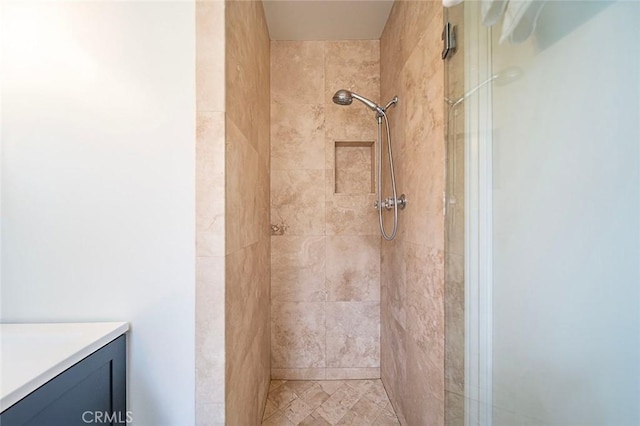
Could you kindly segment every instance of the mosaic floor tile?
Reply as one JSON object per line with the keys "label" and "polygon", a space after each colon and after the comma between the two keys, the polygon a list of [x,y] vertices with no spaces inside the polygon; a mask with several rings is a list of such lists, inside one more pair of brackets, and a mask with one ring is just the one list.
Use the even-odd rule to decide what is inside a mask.
{"label": "mosaic floor tile", "polygon": [[374,380],[298,381],[272,380],[270,387],[262,426],[284,425],[317,426],[339,426],[346,425],[363,426],[386,425],[399,425],[381,381]]}

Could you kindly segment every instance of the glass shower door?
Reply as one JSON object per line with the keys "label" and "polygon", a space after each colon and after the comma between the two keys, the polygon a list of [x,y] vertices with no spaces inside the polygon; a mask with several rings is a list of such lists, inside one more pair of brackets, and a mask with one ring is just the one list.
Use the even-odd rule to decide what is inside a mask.
{"label": "glass shower door", "polygon": [[640,48],[640,4],[636,2],[550,1],[543,5],[534,32],[527,40],[501,40],[501,25],[493,26],[490,44],[492,75],[497,76],[491,90],[491,160],[491,232],[488,237],[492,256],[490,295],[491,412],[489,418],[493,425],[640,425]]}

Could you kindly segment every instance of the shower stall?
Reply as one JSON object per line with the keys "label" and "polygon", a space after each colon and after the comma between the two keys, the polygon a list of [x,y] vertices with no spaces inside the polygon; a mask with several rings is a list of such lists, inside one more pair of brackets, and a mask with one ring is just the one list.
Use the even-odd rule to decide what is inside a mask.
{"label": "shower stall", "polygon": [[444,260],[444,120],[442,107],[444,67],[439,55],[442,9],[438,2],[395,2],[378,40],[271,40],[271,216],[271,378],[277,380],[345,381],[362,379],[381,380],[397,421],[404,425],[441,424],[444,420],[444,310],[443,306]]}
{"label": "shower stall", "polygon": [[[640,54],[638,50],[640,5],[636,2],[567,1],[499,2],[507,11],[486,10],[487,2],[467,2],[445,9],[444,19],[455,29],[456,51],[445,60],[446,162],[445,375],[445,425],[566,425],[601,424],[634,425],[640,423],[640,245]],[[523,26],[515,28],[497,12],[509,14],[509,5],[525,8]]]}
{"label": "shower stall", "polygon": [[[225,78],[210,94],[228,93],[224,99],[201,100],[202,175],[224,168],[214,191],[206,178],[199,180],[203,211],[200,222],[196,365],[205,373],[196,378],[197,417],[209,420],[213,413],[229,424],[258,424],[271,418],[339,422],[367,392],[378,392],[364,403],[402,425],[491,425],[599,423],[638,424],[638,414],[640,265],[639,104],[638,4],[630,2],[465,2],[445,9],[439,1],[395,1],[379,37],[371,39],[271,39],[261,2],[199,3],[204,19],[218,12],[227,25],[223,35],[210,36],[210,26],[202,25],[203,40],[224,40]],[[208,57],[203,41],[203,74],[219,65],[219,56]],[[525,27],[504,24],[520,5]],[[314,388],[326,411],[305,400]],[[334,382],[321,390],[309,381]]]}

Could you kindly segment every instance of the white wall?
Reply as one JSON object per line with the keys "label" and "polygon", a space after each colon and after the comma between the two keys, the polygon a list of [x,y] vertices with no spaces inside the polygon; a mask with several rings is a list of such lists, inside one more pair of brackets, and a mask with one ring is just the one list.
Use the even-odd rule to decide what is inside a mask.
{"label": "white wall", "polygon": [[494,425],[640,425],[640,128],[640,53],[638,49],[640,4],[626,1],[606,6],[592,2],[549,2],[540,20],[537,36],[521,46],[501,45],[494,41],[494,72],[510,66],[522,67],[522,77],[512,84],[494,88],[494,198],[493,369]]}
{"label": "white wall", "polygon": [[3,9],[2,158],[2,254],[1,319],[6,322],[127,320],[131,322],[129,399],[135,425],[186,425],[194,422],[195,150],[195,10],[192,1],[173,2],[7,2]]}

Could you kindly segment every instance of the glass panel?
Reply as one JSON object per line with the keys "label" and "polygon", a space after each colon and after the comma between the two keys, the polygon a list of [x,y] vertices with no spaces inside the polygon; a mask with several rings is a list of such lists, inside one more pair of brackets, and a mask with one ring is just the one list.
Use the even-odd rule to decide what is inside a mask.
{"label": "glass panel", "polygon": [[493,425],[640,425],[640,269],[640,79],[639,75],[640,5],[636,2],[550,1],[544,4],[533,35],[521,44],[499,41],[504,25],[495,25],[492,32],[493,102],[493,290]]}
{"label": "glass panel", "polygon": [[449,426],[464,426],[464,308],[464,157],[465,129],[463,96],[464,92],[464,35],[463,30],[464,4],[445,9],[445,22],[452,25],[456,43],[456,51],[445,60],[445,109],[447,113],[446,138],[447,161],[446,168],[447,176],[446,187],[446,239],[445,298],[445,424]]}

